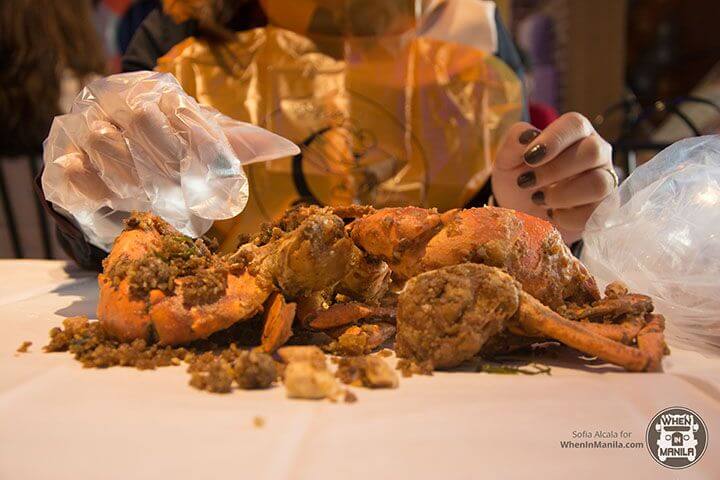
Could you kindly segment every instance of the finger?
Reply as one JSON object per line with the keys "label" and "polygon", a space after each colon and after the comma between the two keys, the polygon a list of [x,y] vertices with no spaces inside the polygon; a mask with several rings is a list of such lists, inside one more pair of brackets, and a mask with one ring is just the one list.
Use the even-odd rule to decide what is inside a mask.
{"label": "finger", "polygon": [[255,125],[235,120],[213,109],[200,105],[204,115],[215,120],[223,131],[237,157],[242,165],[296,155],[300,153],[300,149],[292,142],[276,134]]}
{"label": "finger", "polygon": [[606,166],[610,169],[611,146],[596,133],[575,143],[550,162],[535,168],[526,168],[517,178],[517,184],[522,188],[541,188],[599,167]]}
{"label": "finger", "polygon": [[133,110],[130,125],[131,137],[136,145],[143,150],[147,158],[152,164],[146,166],[154,170],[158,169],[170,177],[177,175],[181,160],[185,155],[185,148],[183,142],[156,103],[144,102]]}
{"label": "finger", "polygon": [[[206,182],[211,178],[226,178],[231,180],[244,175],[240,164],[237,160],[232,149],[219,125],[207,117],[195,100],[184,94],[172,90],[163,93],[159,102],[159,107],[171,125],[186,140],[186,144],[189,155],[187,162],[184,166],[186,174],[190,173],[199,179],[204,178]],[[197,194],[204,192],[196,201],[203,202],[199,199],[212,191],[205,188],[195,189]]]}
{"label": "finger", "polygon": [[56,117],[53,121],[48,137],[44,144],[43,158],[45,167],[42,176],[42,185],[45,196],[48,200],[68,212],[87,211],[95,208],[105,200],[111,192],[99,177],[97,171],[83,151],[82,146],[88,135],[88,125],[85,114],[67,114]]}
{"label": "finger", "polygon": [[70,209],[74,206],[81,208],[87,206],[83,198],[92,202],[101,202],[110,197],[111,193],[85,155],[79,152],[72,152],[57,158],[46,168],[51,167],[60,177],[55,179],[56,185],[65,185],[67,188],[66,192],[73,192],[73,195],[66,195],[66,201],[61,203],[65,209]]}
{"label": "finger", "polygon": [[494,165],[494,168],[500,170],[511,170],[524,164],[523,159],[523,154],[527,147],[540,133],[540,131],[527,122],[518,122],[511,127],[506,134],[497,153]]}
{"label": "finger", "polygon": [[221,128],[216,123],[209,120],[200,107],[192,98],[176,91],[172,90],[171,91],[163,92],[158,103],[160,109],[166,117],[168,121],[176,131],[186,133],[190,144],[210,143],[221,141],[223,136]]}
{"label": "finger", "polygon": [[129,198],[142,193],[138,176],[129,150],[122,134],[111,122],[99,120],[92,123],[90,132],[82,147],[91,162],[107,186],[122,198]]}
{"label": "finger", "polygon": [[589,136],[595,132],[588,119],[576,112],[571,112],[563,115],[556,120],[538,135],[524,151],[523,158],[527,165],[535,167],[548,163],[573,144]]}
{"label": "finger", "polygon": [[606,168],[597,168],[535,192],[531,196],[534,203],[552,208],[570,208],[600,201],[611,193],[615,187],[614,175]]}
{"label": "finger", "polygon": [[587,221],[596,208],[599,202],[596,202],[571,208],[553,209],[548,209],[548,215],[556,226],[564,230],[572,232],[580,232],[584,230]]}
{"label": "finger", "polygon": [[230,218],[240,213],[246,205],[248,192],[247,180],[241,165],[223,131],[215,121],[205,116],[202,110],[195,100],[181,92],[171,90],[163,93],[159,101],[159,107],[169,122],[185,141],[187,156],[182,163],[182,176],[180,184],[185,205],[194,214],[205,219],[223,219]]}

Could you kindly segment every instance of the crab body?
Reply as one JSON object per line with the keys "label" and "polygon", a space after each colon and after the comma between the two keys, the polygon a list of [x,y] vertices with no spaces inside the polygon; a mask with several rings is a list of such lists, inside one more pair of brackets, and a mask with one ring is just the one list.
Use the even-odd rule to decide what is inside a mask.
{"label": "crab body", "polygon": [[413,207],[383,209],[356,220],[350,226],[352,240],[365,251],[386,261],[395,275],[406,280],[426,271],[463,263],[478,263],[501,268],[519,281],[523,289],[554,310],[568,303],[583,305],[600,299],[596,283],[585,267],[570,252],[556,229],[548,222],[517,211],[493,207],[454,210],[441,214],[435,211]]}

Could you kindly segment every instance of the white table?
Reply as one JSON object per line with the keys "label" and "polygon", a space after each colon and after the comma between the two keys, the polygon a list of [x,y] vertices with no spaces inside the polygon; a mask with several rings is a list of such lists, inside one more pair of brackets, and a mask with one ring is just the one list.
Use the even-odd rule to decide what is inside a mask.
{"label": "white table", "polygon": [[[565,478],[579,474],[584,478],[720,478],[720,360],[677,349],[665,362],[664,374],[630,374],[603,368],[553,366],[552,375],[523,376],[470,373],[441,373],[402,379],[399,390],[357,390],[357,404],[286,400],[283,387],[262,391],[239,391],[229,395],[210,394],[189,388],[184,367],[141,372],[130,368],[84,369],[66,353],[42,354],[49,329],[73,314],[94,317],[97,294],[95,277],[56,261],[0,261],[0,479],[117,479],[224,478],[247,479],[278,478]],[[559,441],[571,439],[572,431],[628,431],[630,441],[644,441],[645,430],[653,414],[675,404],[690,407],[704,419],[710,434],[709,448],[699,463],[682,471],[669,470],[655,463],[646,449],[562,449]],[[24,339],[34,342],[27,355],[14,352]],[[265,427],[253,427],[254,416],[264,417]]]}

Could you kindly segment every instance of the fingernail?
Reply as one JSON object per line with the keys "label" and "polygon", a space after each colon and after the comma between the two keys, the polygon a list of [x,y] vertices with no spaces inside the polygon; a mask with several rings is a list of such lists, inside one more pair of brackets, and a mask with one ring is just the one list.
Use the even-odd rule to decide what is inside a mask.
{"label": "fingernail", "polygon": [[548,209],[546,213],[548,217],[548,218],[552,219],[553,217],[553,213],[552,209]]}
{"label": "fingernail", "polygon": [[546,153],[547,149],[544,144],[536,144],[524,153],[524,159],[526,163],[532,165],[537,163],[542,160],[542,159]]}
{"label": "fingernail", "polygon": [[535,204],[540,205],[544,205],[545,201],[544,192],[540,191],[537,191],[532,194],[531,199]]}
{"label": "fingernail", "polygon": [[519,187],[523,188],[527,188],[533,186],[536,182],[536,176],[534,172],[530,171],[522,174],[517,178],[517,183]]}
{"label": "fingernail", "polygon": [[528,145],[541,133],[540,130],[532,128],[534,129],[530,129],[523,131],[519,137],[519,143],[523,145]]}

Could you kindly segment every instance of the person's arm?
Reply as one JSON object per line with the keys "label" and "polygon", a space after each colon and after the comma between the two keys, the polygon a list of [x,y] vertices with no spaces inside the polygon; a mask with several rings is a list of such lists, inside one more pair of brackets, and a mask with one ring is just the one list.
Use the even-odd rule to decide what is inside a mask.
{"label": "person's arm", "polygon": [[107,252],[87,242],[79,228],[68,219],[53,209],[52,205],[46,200],[41,184],[41,179],[44,168],[34,180],[34,189],[36,194],[45,210],[55,224],[55,231],[58,242],[65,253],[69,257],[79,266],[83,269],[100,272],[102,271],[102,260],[107,256]]}

